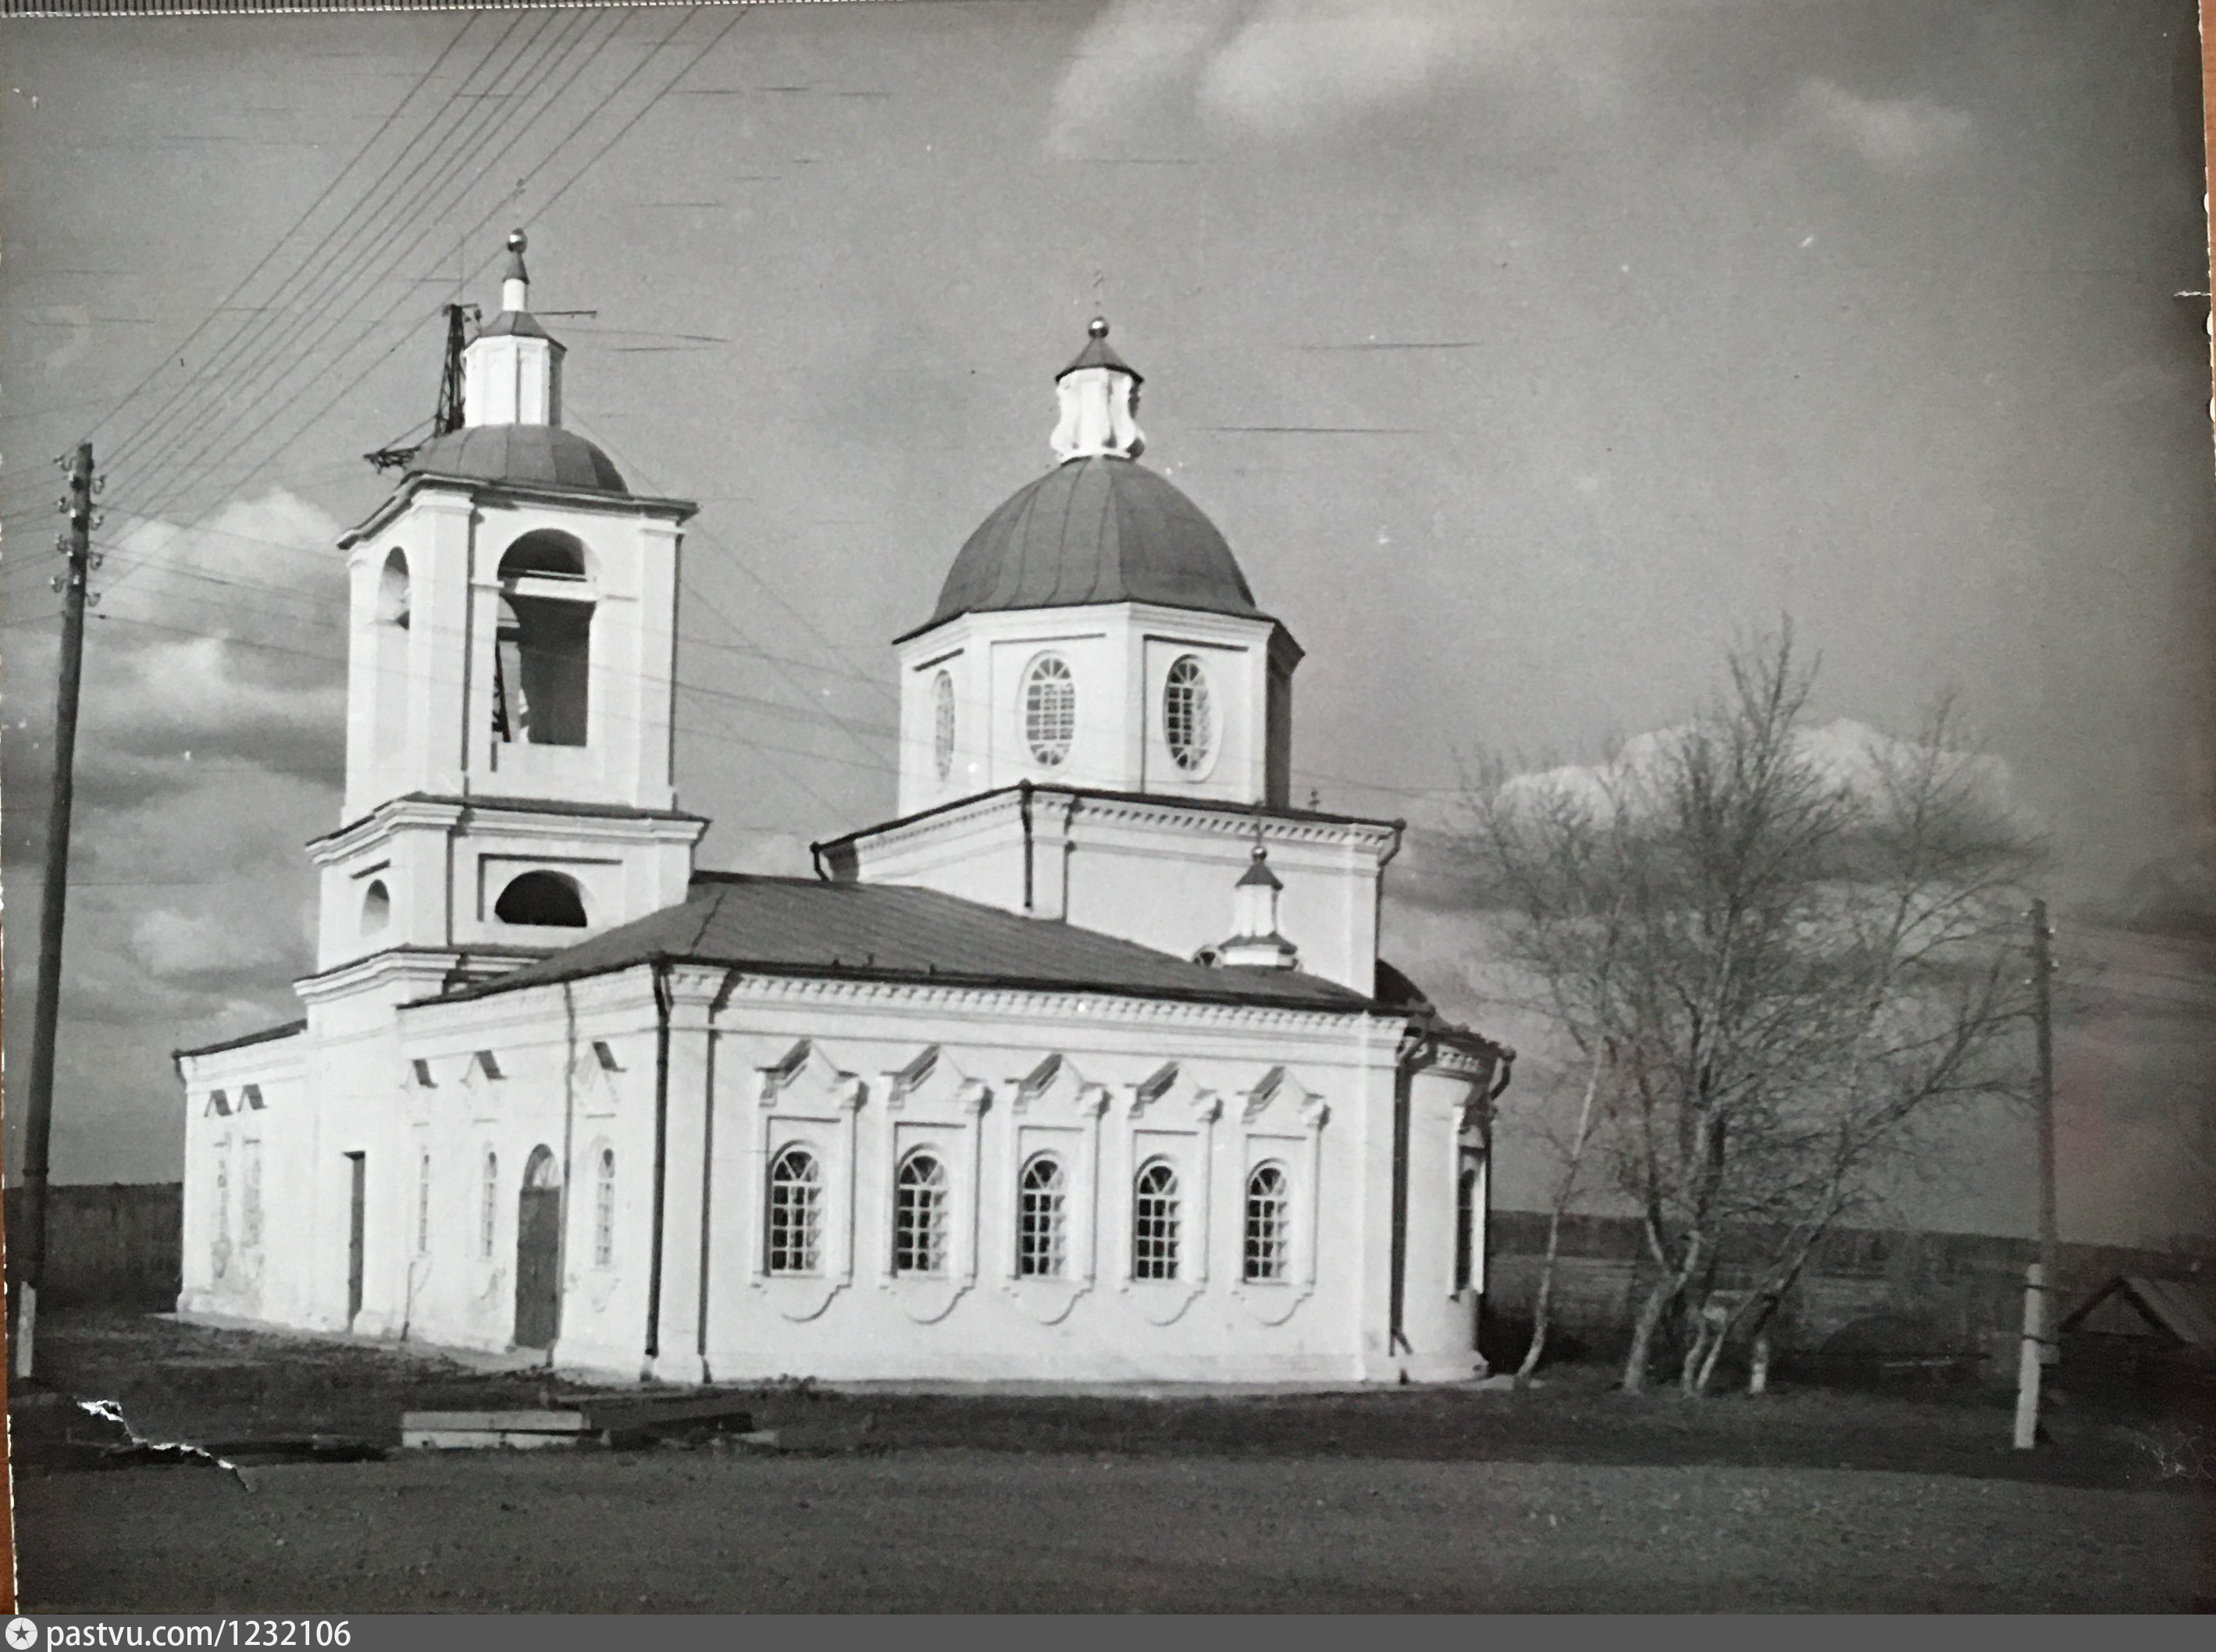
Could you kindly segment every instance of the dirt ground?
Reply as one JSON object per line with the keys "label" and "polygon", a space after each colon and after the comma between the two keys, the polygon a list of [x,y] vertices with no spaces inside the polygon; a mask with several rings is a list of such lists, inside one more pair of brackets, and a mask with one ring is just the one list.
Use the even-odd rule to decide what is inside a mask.
{"label": "dirt ground", "polygon": [[[1693,1403],[1610,1392],[1606,1372],[1569,1369],[1524,1395],[1463,1387],[1313,1395],[1099,1397],[758,1390],[747,1403],[787,1449],[770,1457],[716,1449],[393,1454],[384,1461],[249,1465],[243,1477],[192,1465],[87,1471],[68,1452],[43,1452],[18,1415],[16,1510],[27,1610],[993,1611],[2185,1610],[2210,1589],[2216,1534],[2207,1496],[2176,1470],[2177,1419],[2121,1418],[2065,1406],[2040,1452],[2012,1452],[2000,1397],[1788,1392]],[[563,1391],[533,1373],[483,1373],[379,1349],[180,1327],[160,1320],[57,1317],[41,1327],[56,1378],[78,1394],[116,1398],[144,1435],[206,1440],[335,1431],[392,1444],[400,1410],[558,1403]]]}

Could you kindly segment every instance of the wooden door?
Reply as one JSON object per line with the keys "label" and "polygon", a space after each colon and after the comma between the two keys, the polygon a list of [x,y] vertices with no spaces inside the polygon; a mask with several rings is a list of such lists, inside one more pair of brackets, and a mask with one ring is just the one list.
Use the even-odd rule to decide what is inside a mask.
{"label": "wooden door", "polygon": [[348,1154],[351,1182],[347,1316],[349,1330],[361,1309],[363,1296],[366,1210],[366,1154],[354,1151]]}
{"label": "wooden door", "polygon": [[559,1330],[562,1194],[551,1151],[542,1145],[530,1157],[519,1197],[514,1342],[520,1348],[551,1349]]}

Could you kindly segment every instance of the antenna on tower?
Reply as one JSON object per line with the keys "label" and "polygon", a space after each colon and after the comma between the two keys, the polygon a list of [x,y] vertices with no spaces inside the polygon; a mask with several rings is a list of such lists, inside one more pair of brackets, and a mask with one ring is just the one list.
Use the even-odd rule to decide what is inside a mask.
{"label": "antenna on tower", "polygon": [[[479,318],[478,306],[456,302],[445,305],[447,321],[442,376],[436,409],[431,422],[430,437],[434,438],[461,428],[464,423],[464,382],[463,357],[467,341],[467,323]],[[379,473],[407,465],[423,444],[393,444],[363,456]]]}

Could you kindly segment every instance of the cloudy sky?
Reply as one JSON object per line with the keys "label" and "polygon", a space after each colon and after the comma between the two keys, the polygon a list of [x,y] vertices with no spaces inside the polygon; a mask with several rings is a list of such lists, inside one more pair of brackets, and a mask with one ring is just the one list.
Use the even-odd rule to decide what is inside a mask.
{"label": "cloudy sky", "polygon": [[[56,1170],[66,1178],[172,1175],[180,1136],[166,1051],[286,1017],[310,948],[304,839],[335,825],[342,752],[339,530],[382,493],[360,454],[421,430],[435,399],[443,302],[494,298],[501,236],[529,226],[535,302],[569,346],[566,403],[637,486],[703,501],[687,549],[680,761],[686,803],[714,817],[708,863],[801,870],[807,844],[891,811],[890,638],[920,620],[966,532],[1050,461],[1050,380],[1098,308],[1146,379],[1148,454],[1227,531],[1259,597],[1302,641],[1295,784],[1327,807],[1443,825],[1464,764],[1486,750],[1571,764],[1684,714],[1735,635],[1788,616],[1824,661],[1818,715],[1905,731],[1948,688],[2063,851],[2053,894],[2071,913],[2207,912],[2211,495],[2205,311],[2175,294],[2206,287],[2190,2],[1620,0],[1004,0],[1000,3],[14,25],[0,111],[0,351],[9,1072],[28,1035],[52,710],[52,455],[90,433],[110,482],[81,753]],[[1419,850],[1388,927],[1450,999],[1459,989],[1454,914],[1426,902]],[[2167,949],[2147,969],[2201,992],[2202,965]]]}

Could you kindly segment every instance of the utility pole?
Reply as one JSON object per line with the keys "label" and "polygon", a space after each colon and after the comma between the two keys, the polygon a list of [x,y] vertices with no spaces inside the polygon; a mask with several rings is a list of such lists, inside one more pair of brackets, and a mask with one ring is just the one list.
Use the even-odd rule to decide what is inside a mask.
{"label": "utility pole", "polygon": [[46,835],[33,1042],[28,1078],[18,1256],[15,1261],[15,1304],[13,1370],[18,1380],[33,1375],[37,1294],[43,1278],[46,1235],[46,1201],[76,743],[89,578],[96,559],[90,546],[95,491],[92,445],[88,440],[56,463],[68,473],[68,492],[57,507],[68,523],[57,543],[66,567],[52,582],[64,600],[53,756],[53,777]]}
{"label": "utility pole", "polygon": [[2053,1297],[2057,1287],[2058,1234],[2051,985],[2051,931],[2044,900],[2034,900],[2029,912],[2036,1059],[2036,1119],[2039,1159],[2039,1259],[2028,1268],[2013,1445],[2026,1451],[2035,1446],[2041,1367],[2059,1359]]}
{"label": "utility pole", "polygon": [[2051,955],[2052,932],[2044,900],[2034,900],[2030,912],[2037,1066],[2040,1256],[2047,1291],[2042,1322],[2041,1363],[2053,1365],[2058,1358],[2053,1295],[2059,1287],[2059,1241],[2051,980],[2054,967]]}

